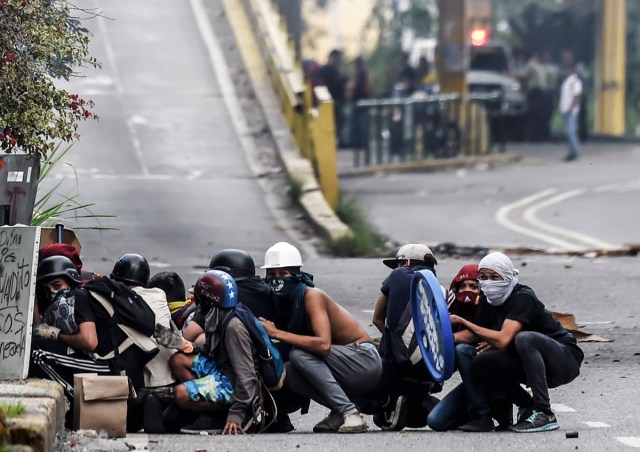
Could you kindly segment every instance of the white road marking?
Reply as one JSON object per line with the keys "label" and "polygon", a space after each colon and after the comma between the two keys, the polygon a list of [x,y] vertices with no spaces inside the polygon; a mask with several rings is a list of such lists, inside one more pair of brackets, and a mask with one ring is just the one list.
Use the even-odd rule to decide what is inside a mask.
{"label": "white road marking", "polygon": [[[251,137],[251,133],[236,94],[232,78],[222,50],[215,36],[202,0],[190,0],[190,5],[195,18],[197,26],[209,56],[213,71],[219,86],[222,97],[249,167],[254,175],[263,172],[254,158],[256,145]],[[299,237],[292,226],[290,225],[279,211],[273,200],[267,195],[264,199],[274,218],[281,228],[294,238]],[[312,259],[317,257],[317,252],[311,244],[303,240],[296,240],[307,256]],[[262,180],[258,178],[257,182],[264,192],[269,193]]]}
{"label": "white road marking", "polygon": [[373,314],[374,312],[374,310],[362,310],[363,313],[368,314]]}
{"label": "white road marking", "polygon": [[614,191],[622,193],[635,190],[640,190],[640,182],[636,181],[631,181],[633,182],[619,183],[613,184],[597,187],[593,189],[593,192],[598,193],[610,191]]}
{"label": "white road marking", "polygon": [[[530,236],[570,251],[584,251],[588,248],[616,249],[620,247],[578,232],[550,225],[536,218],[536,213],[541,209],[565,200],[585,193],[587,189],[577,189],[558,194],[556,189],[551,188],[501,207],[496,214],[496,221],[505,227],[519,233]],[[515,223],[509,217],[512,212],[523,207],[527,207],[521,218],[536,229]]]}
{"label": "white road marking", "polygon": [[556,189],[548,189],[528,197],[522,199],[514,203],[506,205],[500,208],[496,214],[496,221],[505,227],[514,231],[552,244],[571,251],[583,251],[584,248],[539,231],[534,230],[524,226],[516,224],[509,219],[509,214],[516,209],[525,206],[538,200],[556,193]]}
{"label": "white road marking", "polygon": [[639,448],[640,448],[640,437],[617,437],[616,439],[620,442],[628,446]]}
{"label": "white road marking", "polygon": [[602,428],[609,427],[611,426],[603,422],[597,421],[588,421],[583,423],[587,425],[588,426],[594,428]]}
{"label": "white road marking", "polygon": [[[114,79],[113,79],[116,92],[120,101],[124,102],[124,91],[118,72],[115,55],[111,43],[106,25],[105,20],[101,15],[97,15],[97,22],[104,39],[104,44],[108,62],[114,74]],[[134,151],[141,169],[142,175],[148,175],[149,173],[145,163],[140,141],[138,137],[133,123],[130,118],[126,122],[129,134],[133,145]]]}
{"label": "white road marking", "polygon": [[619,247],[594,238],[587,235],[547,224],[536,218],[535,214],[542,209],[565,200],[585,193],[586,189],[575,189],[570,191],[563,193],[557,195],[540,202],[533,206],[528,208],[523,214],[523,218],[531,224],[552,233],[562,236],[575,239],[595,248],[608,249],[617,249]]}
{"label": "white road marking", "polygon": [[551,407],[552,411],[557,412],[575,412],[576,410],[566,405],[562,404],[551,404]]}

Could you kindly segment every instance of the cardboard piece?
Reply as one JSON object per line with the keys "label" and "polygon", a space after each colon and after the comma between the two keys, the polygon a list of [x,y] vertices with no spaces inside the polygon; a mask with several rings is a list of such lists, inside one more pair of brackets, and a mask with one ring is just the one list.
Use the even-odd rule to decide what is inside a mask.
{"label": "cardboard piece", "polygon": [[564,328],[573,334],[578,342],[612,342],[612,340],[604,337],[580,330],[576,322],[573,314],[567,313],[563,313],[551,311],[552,315],[557,319]]}
{"label": "cardboard piece", "polygon": [[[43,248],[49,245],[54,244],[59,242],[57,237],[58,233],[56,227],[41,227],[40,248]],[[73,246],[78,252],[80,254],[81,249],[81,245],[73,229],[63,228],[62,233],[62,243],[68,244]]]}
{"label": "cardboard piece", "polygon": [[127,405],[127,400],[132,396],[128,378],[124,376],[100,376],[94,373],[74,374],[74,430],[89,429],[99,432],[103,429],[111,437],[126,437]]}

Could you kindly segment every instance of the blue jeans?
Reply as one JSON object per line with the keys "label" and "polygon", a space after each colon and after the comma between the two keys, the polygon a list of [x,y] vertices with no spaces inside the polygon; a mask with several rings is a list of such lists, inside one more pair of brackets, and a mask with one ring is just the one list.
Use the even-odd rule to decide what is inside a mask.
{"label": "blue jeans", "polygon": [[472,372],[472,365],[477,354],[476,345],[464,344],[458,344],[455,349],[456,365],[463,381],[440,401],[428,415],[427,424],[433,430],[439,431],[457,428],[472,419],[484,415],[490,415],[490,409],[483,390]]}
{"label": "blue jeans", "polygon": [[564,127],[564,131],[569,143],[569,152],[568,156],[576,158],[580,156],[580,147],[578,138],[577,134],[577,130],[578,112],[570,112],[568,113],[563,113],[562,118]]}

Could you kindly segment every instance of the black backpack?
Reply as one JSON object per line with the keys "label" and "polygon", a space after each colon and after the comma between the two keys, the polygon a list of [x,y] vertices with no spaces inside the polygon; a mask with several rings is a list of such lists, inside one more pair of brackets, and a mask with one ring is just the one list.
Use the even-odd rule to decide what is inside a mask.
{"label": "black backpack", "polygon": [[132,328],[149,337],[153,335],[155,328],[155,314],[145,301],[135,292],[122,283],[105,277],[102,277],[86,283],[84,288],[101,296],[108,300],[112,305],[114,310],[113,321],[117,324],[122,324]]}
{"label": "black backpack", "polygon": [[158,351],[157,345],[154,349],[143,349],[134,342],[127,345],[127,341],[122,342],[117,334],[116,329],[124,330],[117,325],[123,325],[148,338],[152,337],[155,327],[155,314],[146,302],[139,295],[122,283],[103,277],[87,282],[83,287],[91,294],[91,301],[100,305],[111,314],[109,309],[94,296],[98,296],[111,304],[112,309],[111,330],[111,344],[112,352],[106,356],[95,358],[106,360],[109,364],[113,375],[120,375],[123,370],[136,390],[144,386],[144,366],[157,355]]}

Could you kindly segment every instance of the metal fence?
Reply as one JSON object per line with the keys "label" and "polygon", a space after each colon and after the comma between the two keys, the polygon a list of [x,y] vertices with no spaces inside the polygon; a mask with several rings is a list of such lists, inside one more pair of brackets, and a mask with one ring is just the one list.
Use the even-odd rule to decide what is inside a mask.
{"label": "metal fence", "polygon": [[497,94],[479,95],[469,95],[463,106],[458,95],[432,95],[420,98],[406,98],[367,100],[358,101],[353,107],[351,117],[351,146],[354,150],[354,166],[391,163],[415,160],[452,158],[462,155],[470,155],[486,153],[490,151],[492,144],[492,129],[499,125],[501,97]]}

